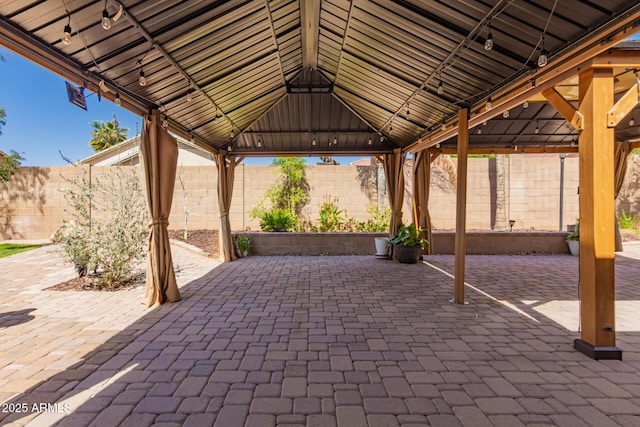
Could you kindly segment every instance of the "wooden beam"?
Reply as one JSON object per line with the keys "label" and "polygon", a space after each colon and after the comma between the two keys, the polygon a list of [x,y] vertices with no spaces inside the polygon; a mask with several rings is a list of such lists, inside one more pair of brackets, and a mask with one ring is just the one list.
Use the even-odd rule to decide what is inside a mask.
{"label": "wooden beam", "polygon": [[302,45],[302,56],[304,68],[316,69],[318,64],[319,20],[320,22],[320,2],[312,0],[302,0],[300,3],[300,13]]}
{"label": "wooden beam", "polygon": [[457,148],[458,159],[457,170],[456,223],[455,246],[455,266],[453,301],[455,303],[465,304],[465,268],[466,246],[466,220],[467,172],[467,152],[469,139],[468,122],[468,109],[461,109],[458,113],[459,130]]}
{"label": "wooden beam", "polygon": [[638,79],[636,84],[631,87],[615,104],[609,111],[607,114],[607,123],[610,128],[615,128],[627,115],[640,101],[640,93],[639,89],[640,85],[640,79]]}
{"label": "wooden beam", "polygon": [[[536,153],[578,153],[578,146],[570,147],[571,146],[528,147],[519,145],[515,145],[513,148],[505,147],[480,147],[468,148],[467,153],[468,155],[491,154],[522,154],[527,153],[531,154]],[[443,154],[457,154],[457,148],[443,147],[439,149]]]}
{"label": "wooden beam", "polygon": [[557,111],[578,131],[582,130],[582,126],[583,118],[582,114],[573,107],[554,87],[542,90],[542,94]]}
{"label": "wooden beam", "polygon": [[595,359],[621,359],[621,350],[616,347],[615,321],[614,252],[614,129],[607,127],[607,112],[613,104],[613,73],[611,69],[589,69],[579,75],[580,112],[584,115],[584,128],[579,137],[579,167],[580,253],[579,265],[580,313],[581,330],[579,339],[574,340],[575,348]]}

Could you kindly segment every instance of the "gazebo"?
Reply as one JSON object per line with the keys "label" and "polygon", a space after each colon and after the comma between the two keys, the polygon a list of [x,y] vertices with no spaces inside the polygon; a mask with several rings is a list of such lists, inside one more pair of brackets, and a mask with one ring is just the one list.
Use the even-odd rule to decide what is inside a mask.
{"label": "gazebo", "polygon": [[[624,41],[640,30],[640,5],[635,1],[521,1],[423,2],[407,1],[323,0],[158,2],[149,0],[50,0],[42,2],[4,2],[0,7],[0,44],[86,89],[147,118],[142,151],[152,223],[148,277],[149,305],[181,298],[174,281],[166,230],[175,165],[175,142],[167,130],[188,139],[215,155],[219,173],[221,252],[227,262],[234,258],[228,217],[235,167],[245,156],[302,155],[377,155],[385,167],[393,216],[389,232],[394,232],[401,216],[404,159],[408,154],[415,155],[416,222],[429,226],[428,200],[429,165],[441,152],[458,154],[456,263],[453,301],[464,304],[466,160],[469,153],[579,152],[580,162],[580,267],[581,337],[574,346],[595,359],[622,357],[616,345],[614,318],[614,198],[627,156],[639,132],[628,120],[639,101],[640,49]],[[487,121],[481,135],[469,131]]]}

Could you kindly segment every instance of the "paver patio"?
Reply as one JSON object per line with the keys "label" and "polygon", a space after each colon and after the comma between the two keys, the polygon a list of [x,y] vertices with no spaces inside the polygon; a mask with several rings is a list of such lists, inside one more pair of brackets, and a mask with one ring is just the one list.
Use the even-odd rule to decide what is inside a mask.
{"label": "paver patio", "polygon": [[48,247],[1,260],[0,316],[0,424],[14,425],[109,426],[114,425],[261,426],[491,426],[547,425],[640,426],[640,274],[640,245],[630,245],[616,259],[618,345],[623,349],[623,361],[594,361],[572,349],[572,340],[578,336],[578,259],[570,256],[467,256],[467,305],[451,305],[453,256],[429,256],[423,264],[402,265],[368,256],[328,257],[252,257],[222,265],[180,248],[173,248],[183,300],[154,309],[144,308],[142,287],[113,293],[47,291],[43,289],[74,275]]}

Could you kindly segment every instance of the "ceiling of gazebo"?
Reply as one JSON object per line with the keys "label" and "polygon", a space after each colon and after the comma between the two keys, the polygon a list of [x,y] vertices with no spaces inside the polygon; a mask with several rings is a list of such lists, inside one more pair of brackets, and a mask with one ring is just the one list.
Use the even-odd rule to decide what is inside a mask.
{"label": "ceiling of gazebo", "polygon": [[[104,96],[113,101],[117,92],[124,107],[140,114],[159,107],[171,129],[212,149],[232,149],[234,153],[249,155],[294,154],[364,154],[388,152],[395,148],[406,148],[454,117],[460,107],[481,105],[493,94],[516,82],[542,75],[566,58],[604,49],[614,40],[622,40],[640,29],[640,6],[636,0],[471,0],[443,1],[391,0],[232,0],[228,1],[86,0],[8,0],[0,2],[0,43],[95,93],[101,80]],[[531,101],[528,108],[512,108],[508,118],[494,118],[471,132],[471,145],[572,144],[574,132],[548,103]],[[549,53],[549,66],[538,68],[537,59],[542,47]],[[71,26],[71,44],[64,44],[60,39],[65,25]],[[107,31],[100,25],[105,5],[112,26]],[[628,81],[629,70],[619,70],[619,80]],[[489,32],[494,44],[491,50],[484,49]],[[141,71],[148,82],[143,87],[138,83]]]}

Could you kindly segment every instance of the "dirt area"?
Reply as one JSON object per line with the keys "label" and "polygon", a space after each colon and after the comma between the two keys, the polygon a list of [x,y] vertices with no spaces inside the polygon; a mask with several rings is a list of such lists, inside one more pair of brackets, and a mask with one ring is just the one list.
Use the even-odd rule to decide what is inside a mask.
{"label": "dirt area", "polygon": [[201,249],[212,257],[218,257],[218,234],[217,230],[206,230],[203,229],[199,230],[192,230],[188,232],[186,242],[183,238],[184,230],[169,230],[169,238],[176,240],[181,241]]}
{"label": "dirt area", "polygon": [[[145,285],[145,274],[141,273],[131,282],[115,288],[104,288],[98,287],[94,276],[77,277],[61,283],[47,289],[47,290],[68,291],[113,291]],[[170,239],[181,241],[198,248],[202,250],[212,257],[218,257],[218,235],[217,230],[197,230],[189,231],[186,242],[183,238],[183,231],[175,230],[169,230],[169,235]]]}

